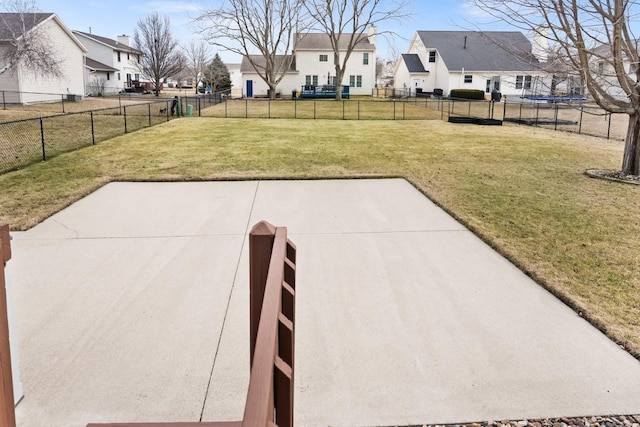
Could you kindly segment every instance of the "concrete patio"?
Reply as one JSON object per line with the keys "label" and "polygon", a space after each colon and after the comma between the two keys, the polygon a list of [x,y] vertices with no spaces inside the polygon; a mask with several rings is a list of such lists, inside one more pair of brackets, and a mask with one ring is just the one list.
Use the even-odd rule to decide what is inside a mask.
{"label": "concrete patio", "polygon": [[288,227],[290,239],[297,245],[296,424],[311,426],[358,426],[419,424],[599,414],[640,413],[640,363],[516,268],[402,179],[366,180],[205,182],[187,183],[111,183],[26,232],[13,233],[13,257],[9,264],[15,303],[24,398],[16,409],[19,426],[85,426],[87,422],[241,420],[248,378],[248,230],[260,219]]}

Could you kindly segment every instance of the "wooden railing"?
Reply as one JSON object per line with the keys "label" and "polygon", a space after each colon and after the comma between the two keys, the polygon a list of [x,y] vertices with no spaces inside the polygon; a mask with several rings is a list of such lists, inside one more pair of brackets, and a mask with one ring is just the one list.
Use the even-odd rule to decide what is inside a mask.
{"label": "wooden railing", "polygon": [[287,239],[287,229],[283,227],[275,227],[263,221],[254,226],[249,236],[250,254],[250,354],[251,372],[243,420],[236,422],[180,422],[88,424],[87,427],[272,427],[292,427],[294,420],[294,361],[295,339],[295,278],[296,246]]}
{"label": "wooden railing", "polygon": [[9,225],[0,225],[0,333],[0,385],[1,389],[0,404],[0,427],[16,427],[11,362],[9,339],[9,332],[6,291],[5,272],[6,263],[11,259],[11,253]]}

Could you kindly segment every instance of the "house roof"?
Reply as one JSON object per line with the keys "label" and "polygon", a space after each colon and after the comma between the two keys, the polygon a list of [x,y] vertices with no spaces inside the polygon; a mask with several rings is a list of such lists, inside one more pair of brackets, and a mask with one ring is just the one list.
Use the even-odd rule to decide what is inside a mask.
{"label": "house roof", "polygon": [[[250,55],[249,57],[244,56],[240,65],[240,73],[252,73],[256,71],[249,59],[250,56],[252,62],[260,68],[264,69],[266,66],[266,58],[262,55]],[[291,57],[291,55],[276,55],[275,60],[275,64],[276,68],[279,68],[285,60]],[[295,72],[295,58],[294,58],[287,72]]]}
{"label": "house roof", "polygon": [[114,72],[119,70],[115,68],[97,61],[90,58],[86,57],[86,67],[92,70],[99,71],[101,71]]}
{"label": "house roof", "polygon": [[[297,33],[295,36],[295,50],[327,50],[331,51],[332,47],[329,35],[325,33]],[[369,41],[369,37],[366,35],[361,35],[362,39],[358,42],[354,48],[355,51],[375,51],[375,46]],[[344,33],[340,35],[339,44],[339,50],[346,50],[347,46],[352,35],[351,33]]]}
{"label": "house roof", "polygon": [[415,54],[402,54],[403,61],[407,68],[410,73],[423,73],[428,72],[424,67],[421,60],[420,61],[419,55]]}
{"label": "house roof", "polygon": [[[14,40],[22,36],[24,31],[29,32],[40,25],[49,20],[54,20],[76,45],[85,53],[86,49],[84,46],[66,26],[55,13],[0,13],[0,42],[6,42]],[[25,27],[23,31],[23,24]]]}
{"label": "house roof", "polygon": [[0,13],[0,20],[2,23],[0,26],[0,40],[6,41],[14,39],[22,34],[23,17],[27,32],[54,15],[53,13],[33,13],[29,14],[11,13]]}
{"label": "house roof", "polygon": [[137,54],[143,54],[140,50],[134,48],[126,45],[115,40],[97,35],[74,30],[73,33],[78,34],[102,44],[106,45],[117,51],[126,52]]}
{"label": "house roof", "polygon": [[426,49],[436,49],[450,71],[460,71],[464,70],[471,71],[528,71],[542,67],[540,63],[532,54],[532,44],[522,33],[515,31],[487,32],[469,31],[417,31],[418,35]]}

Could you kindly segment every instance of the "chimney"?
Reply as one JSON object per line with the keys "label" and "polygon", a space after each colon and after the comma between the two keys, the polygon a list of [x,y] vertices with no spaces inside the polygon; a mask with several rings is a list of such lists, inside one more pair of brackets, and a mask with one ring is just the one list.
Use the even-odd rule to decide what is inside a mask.
{"label": "chimney", "polygon": [[376,45],[377,33],[377,27],[373,25],[369,28],[368,32],[368,36],[369,42],[375,46]]}
{"label": "chimney", "polygon": [[117,42],[123,44],[128,47],[130,47],[130,36],[124,35],[118,35],[117,38]]}
{"label": "chimney", "polygon": [[549,41],[548,36],[549,28],[542,26],[540,26],[533,31],[532,40],[532,55],[541,62],[547,62],[548,58],[549,46]]}

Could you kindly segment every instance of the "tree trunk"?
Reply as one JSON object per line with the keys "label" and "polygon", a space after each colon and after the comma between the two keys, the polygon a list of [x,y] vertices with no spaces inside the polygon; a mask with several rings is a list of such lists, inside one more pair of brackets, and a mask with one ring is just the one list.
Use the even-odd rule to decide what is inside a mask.
{"label": "tree trunk", "polygon": [[276,91],[277,85],[274,84],[270,82],[268,83],[269,89],[269,99],[271,100],[275,100],[276,98]]}
{"label": "tree trunk", "polygon": [[344,71],[337,66],[336,67],[336,95],[335,99],[338,101],[342,101],[342,80],[344,76]]}
{"label": "tree trunk", "polygon": [[627,175],[640,175],[640,113],[637,112],[629,115],[629,122],[628,129],[625,141],[625,145],[623,157],[622,172]]}

